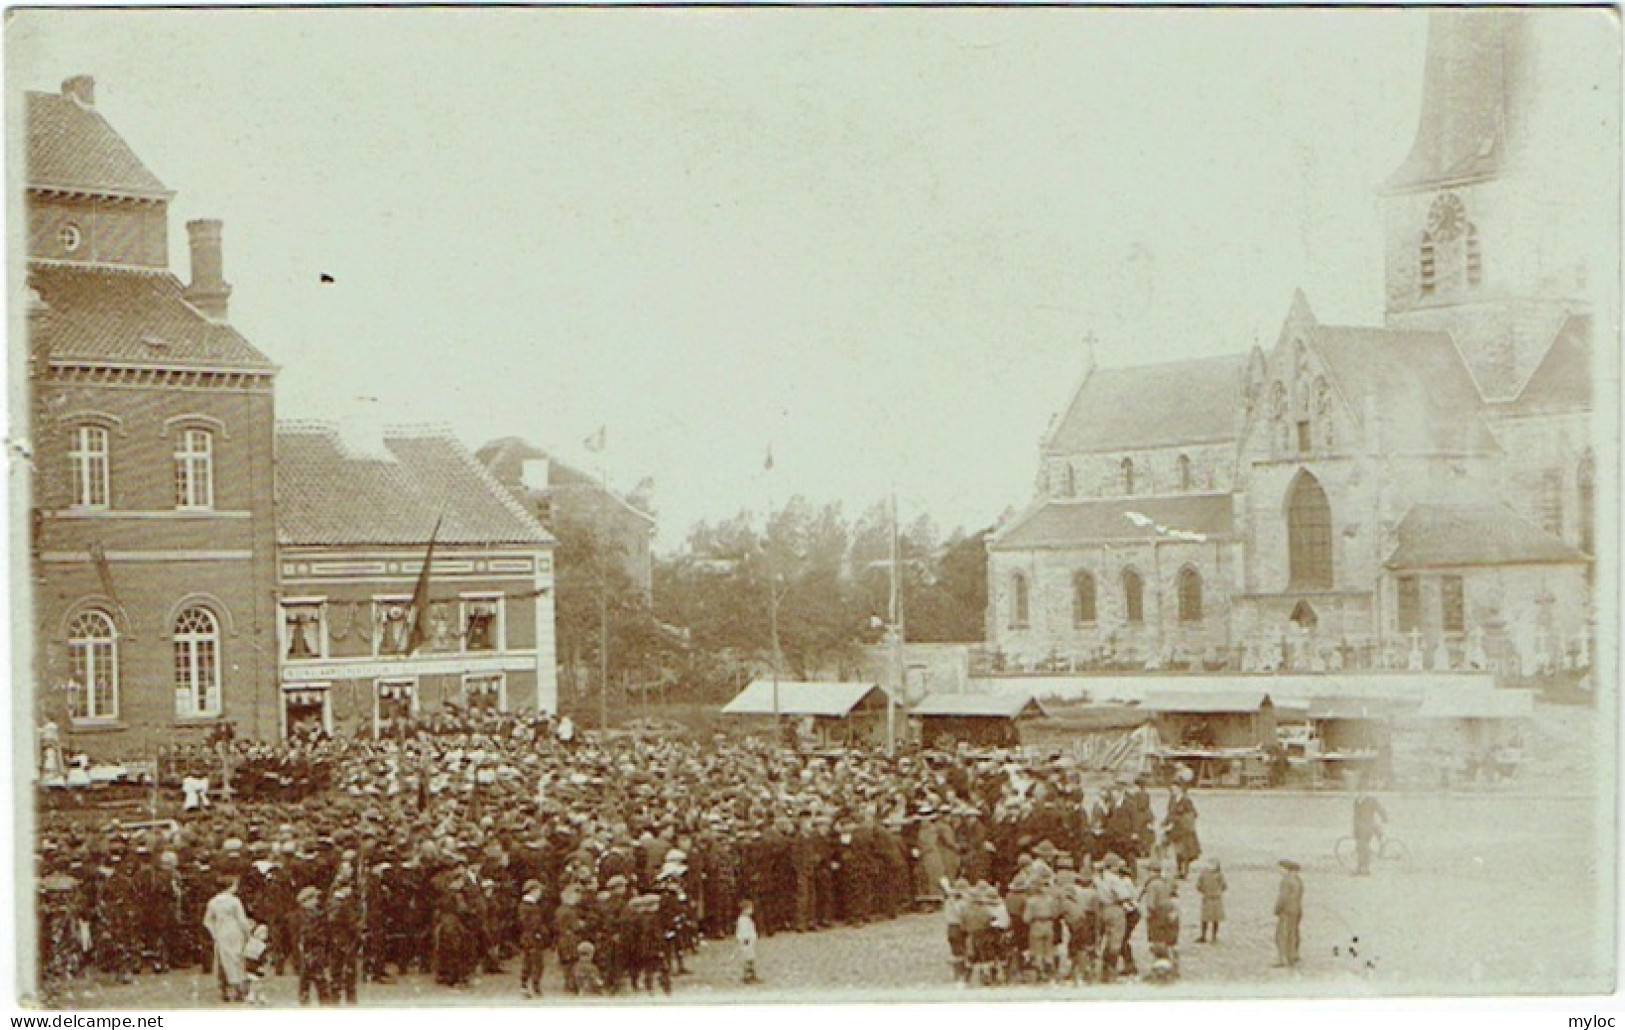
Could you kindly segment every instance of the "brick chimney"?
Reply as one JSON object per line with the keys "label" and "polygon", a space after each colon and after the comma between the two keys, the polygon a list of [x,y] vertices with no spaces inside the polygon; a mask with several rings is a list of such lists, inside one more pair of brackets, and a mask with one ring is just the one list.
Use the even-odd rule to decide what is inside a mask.
{"label": "brick chimney", "polygon": [[61,92],[63,96],[73,99],[83,106],[88,107],[94,107],[95,102],[94,97],[95,83],[93,77],[88,75],[77,75],[66,80],[62,83]]}
{"label": "brick chimney", "polygon": [[185,299],[210,319],[217,322],[226,322],[231,285],[224,280],[222,242],[223,222],[213,219],[190,220],[186,226],[190,240],[191,266],[191,281],[185,291]]}

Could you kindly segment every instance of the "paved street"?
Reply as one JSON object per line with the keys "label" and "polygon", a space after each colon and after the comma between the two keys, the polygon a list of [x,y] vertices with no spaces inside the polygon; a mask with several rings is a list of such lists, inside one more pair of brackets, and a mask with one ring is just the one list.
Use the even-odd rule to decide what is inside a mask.
{"label": "paved street", "polygon": [[[1406,862],[1381,864],[1370,879],[1344,874],[1332,853],[1335,839],[1348,833],[1349,803],[1345,796],[1209,794],[1196,795],[1205,850],[1223,860],[1230,886],[1221,944],[1194,944],[1199,901],[1191,887],[1182,892],[1184,981],[1171,989],[1136,984],[1081,989],[1088,995],[1222,995],[1515,992],[1568,993],[1609,989],[1603,958],[1612,907],[1611,866],[1595,860],[1598,826],[1590,798],[1462,795],[1386,797],[1393,834],[1406,840],[1414,854]],[[861,928],[772,937],[761,945],[763,987],[740,988],[731,942],[708,943],[677,985],[675,1000],[828,999],[832,990],[875,992],[893,999],[953,990],[940,916],[919,915]],[[1303,968],[1294,974],[1271,968],[1276,858],[1291,856],[1303,863],[1306,888]],[[213,1002],[214,986],[202,975],[146,976],[132,986],[84,989],[70,1004],[85,1007],[186,1007]],[[446,991],[422,976],[387,985],[363,985],[363,1003],[403,1005],[519,1002],[516,963],[508,975],[486,977],[466,990]],[[294,1002],[294,979],[273,979],[267,992],[273,1005]],[[1035,988],[1013,988],[1008,993],[1033,997]]]}

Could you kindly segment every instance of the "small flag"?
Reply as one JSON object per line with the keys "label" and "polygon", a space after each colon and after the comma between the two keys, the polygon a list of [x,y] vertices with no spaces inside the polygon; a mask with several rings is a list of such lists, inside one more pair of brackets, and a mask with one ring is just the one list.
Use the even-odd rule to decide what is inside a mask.
{"label": "small flag", "polygon": [[595,453],[602,452],[605,448],[606,444],[607,430],[607,426],[601,426],[597,431],[590,436],[584,441],[584,445],[588,451]]}
{"label": "small flag", "polygon": [[415,653],[427,639],[426,627],[429,598],[430,574],[436,540],[443,520],[443,514],[437,521],[431,535],[417,582],[413,594],[409,616],[411,623],[407,645],[405,653],[409,656]]}
{"label": "small flag", "polygon": [[768,445],[763,466],[764,471],[772,471],[774,467],[774,460],[771,445]]}

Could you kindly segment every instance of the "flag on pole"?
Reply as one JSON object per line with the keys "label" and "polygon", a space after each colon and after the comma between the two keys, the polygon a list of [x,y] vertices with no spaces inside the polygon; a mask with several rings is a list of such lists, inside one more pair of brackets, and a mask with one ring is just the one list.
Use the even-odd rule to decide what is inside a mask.
{"label": "flag on pole", "polygon": [[584,445],[588,451],[595,453],[601,452],[605,449],[607,438],[607,426],[600,426],[598,430],[584,440]]}
{"label": "flag on pole", "polygon": [[772,471],[774,467],[774,462],[771,444],[767,446],[764,463],[764,471]]}
{"label": "flag on pole", "polygon": [[443,520],[443,514],[436,522],[429,541],[418,579],[415,586],[409,612],[411,623],[407,645],[405,653],[409,656],[415,653],[426,640],[427,609],[429,602],[430,573],[437,536]]}

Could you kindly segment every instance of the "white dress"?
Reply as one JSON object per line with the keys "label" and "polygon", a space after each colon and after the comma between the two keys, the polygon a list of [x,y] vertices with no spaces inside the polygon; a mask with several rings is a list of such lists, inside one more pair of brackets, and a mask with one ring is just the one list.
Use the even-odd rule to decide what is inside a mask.
{"label": "white dress", "polygon": [[244,957],[245,947],[253,926],[239,898],[228,891],[222,891],[210,899],[202,923],[213,939],[217,964],[222,978],[228,985],[241,986],[246,980]]}

